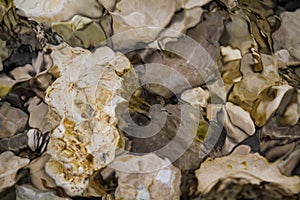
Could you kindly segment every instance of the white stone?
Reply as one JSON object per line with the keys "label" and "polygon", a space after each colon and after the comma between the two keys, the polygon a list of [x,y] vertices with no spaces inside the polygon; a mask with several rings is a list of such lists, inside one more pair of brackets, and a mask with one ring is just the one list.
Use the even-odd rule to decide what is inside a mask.
{"label": "white stone", "polygon": [[[160,158],[154,154],[146,154],[148,155],[140,156],[126,155],[119,157],[112,163],[111,167],[116,169],[116,175],[118,178],[118,186],[116,190],[115,195],[116,199],[161,199],[162,197],[165,199],[179,199],[180,195],[180,187],[181,175],[180,170],[174,167],[168,160],[164,160]],[[116,168],[114,167],[119,166]]]}
{"label": "white stone", "polygon": [[200,169],[196,170],[196,176],[198,180],[198,191],[202,193],[206,193],[210,191],[215,184],[221,179],[234,178],[242,178],[251,184],[259,184],[265,182],[276,185],[282,189],[286,194],[291,195],[296,194],[300,192],[300,176],[295,176],[289,177],[282,175],[277,167],[277,163],[270,163],[263,157],[258,154],[251,154],[243,155],[236,153],[223,157],[213,159],[209,158],[203,163],[201,165]]}
{"label": "white stone", "polygon": [[99,170],[111,162],[114,158],[116,149],[120,139],[120,135],[117,126],[117,118],[115,112],[115,108],[118,103],[127,102],[128,95],[131,86],[125,87],[123,83],[127,80],[126,76],[130,77],[132,84],[137,83],[137,79],[130,62],[125,56],[120,53],[116,53],[107,47],[103,47],[97,48],[92,54],[90,51],[79,48],[73,48],[63,43],[58,46],[52,47],[52,57],[54,64],[58,66],[61,76],[48,88],[45,100],[49,107],[48,118],[58,125],[51,133],[50,140],[48,145],[47,152],[52,156],[46,164],[45,169],[46,173],[52,177],[57,185],[63,187],[68,195],[73,196],[79,195],[88,196],[87,189],[89,186],[89,178],[95,170]]}

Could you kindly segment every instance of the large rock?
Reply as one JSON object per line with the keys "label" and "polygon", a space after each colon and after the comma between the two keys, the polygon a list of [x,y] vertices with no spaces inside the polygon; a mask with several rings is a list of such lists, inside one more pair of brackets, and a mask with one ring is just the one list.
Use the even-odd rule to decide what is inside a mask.
{"label": "large rock", "polygon": [[56,128],[52,131],[47,151],[52,157],[46,164],[45,170],[55,181],[57,185],[63,187],[68,195],[72,196],[81,195],[88,196],[89,178],[95,170],[99,170],[111,162],[114,158],[116,149],[120,143],[120,135],[117,127],[117,117],[115,111],[117,104],[121,102],[126,102],[131,93],[128,91],[134,86],[129,84],[129,78],[134,84],[136,76],[128,59],[120,53],[116,53],[107,47],[98,48],[92,53],[89,51],[79,48],[72,48],[64,43],[58,46],[52,47],[52,52],[51,56],[54,61],[54,65],[57,65],[61,76],[48,88],[45,100],[49,107],[48,119]]}

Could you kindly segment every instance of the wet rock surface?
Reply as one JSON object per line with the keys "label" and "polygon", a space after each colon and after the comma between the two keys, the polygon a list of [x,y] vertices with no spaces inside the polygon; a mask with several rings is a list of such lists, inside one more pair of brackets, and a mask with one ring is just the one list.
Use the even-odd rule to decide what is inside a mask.
{"label": "wet rock surface", "polygon": [[10,106],[9,103],[5,103],[0,106],[1,123],[1,132],[0,137],[3,138],[10,137],[14,135],[19,132],[24,130],[26,126],[28,118],[28,115],[21,110]]}
{"label": "wet rock surface", "polygon": [[[162,197],[166,199],[178,199],[180,195],[180,190],[179,190],[181,175],[180,170],[171,165],[168,160],[164,160],[153,154],[147,154],[149,155],[135,157],[131,156],[122,156],[116,159],[111,165],[125,165],[121,162],[127,162],[126,166],[130,168],[126,169],[121,166],[122,170],[120,171],[116,170],[116,176],[118,179],[118,187],[116,188],[115,197],[117,199],[130,199],[135,198],[140,199],[158,199]],[[134,173],[137,171],[142,171],[145,173]],[[153,166],[157,169],[153,171]],[[139,185],[136,185],[138,181]]]}
{"label": "wet rock surface", "polygon": [[300,48],[299,44],[300,10],[298,0],[272,0],[255,1],[249,0],[141,0],[98,0],[79,1],[63,0],[57,1],[35,0],[7,0],[0,3],[0,199],[58,199],[110,199],[221,199],[299,199],[300,187]]}

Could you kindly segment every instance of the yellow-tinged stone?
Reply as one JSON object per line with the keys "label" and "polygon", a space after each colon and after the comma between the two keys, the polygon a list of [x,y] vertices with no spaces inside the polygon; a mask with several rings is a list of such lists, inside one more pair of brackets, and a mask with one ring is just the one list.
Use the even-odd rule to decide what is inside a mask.
{"label": "yellow-tinged stone", "polygon": [[3,85],[0,85],[0,97],[4,97],[5,96],[11,91],[12,87]]}
{"label": "yellow-tinged stone", "polygon": [[265,183],[274,184],[279,187],[282,191],[288,195],[298,194],[300,191],[300,176],[295,176],[289,177],[282,175],[277,166],[277,163],[269,163],[265,158],[261,156],[257,153],[253,154],[245,154],[234,153],[227,156],[213,159],[210,158],[206,160],[196,172],[196,176],[198,180],[198,191],[202,193],[206,193],[210,191],[216,183],[220,180],[235,178],[241,179],[251,184],[256,184]]}
{"label": "yellow-tinged stone", "polygon": [[94,47],[98,46],[106,39],[105,36],[104,32],[101,27],[90,19],[86,17],[75,15],[70,21],[66,22],[58,22],[52,23],[52,31],[57,33],[61,36],[62,36],[65,42],[74,47],[84,47],[82,48]]}
{"label": "yellow-tinged stone", "polygon": [[61,76],[47,89],[45,100],[49,107],[48,118],[51,124],[56,124],[56,125],[50,136],[50,141],[46,152],[51,155],[51,159],[46,164],[45,172],[52,177],[57,185],[65,189],[66,193],[71,196],[101,196],[103,193],[94,194],[88,193],[95,190],[89,190],[90,186],[90,179],[95,171],[97,171],[109,164],[115,158],[115,151],[120,141],[121,136],[116,126],[118,121],[115,111],[116,106],[120,103],[128,101],[131,94],[130,88],[135,88],[138,83],[136,76],[131,64],[127,58],[120,53],[116,53],[107,47],[101,47],[92,52],[78,47],[74,48],[64,43],[51,47],[52,51],[51,56],[54,65]]}

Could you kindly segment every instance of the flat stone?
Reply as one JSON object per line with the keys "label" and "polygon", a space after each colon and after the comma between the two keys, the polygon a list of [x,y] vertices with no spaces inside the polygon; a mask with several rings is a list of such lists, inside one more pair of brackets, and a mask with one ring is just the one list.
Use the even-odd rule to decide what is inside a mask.
{"label": "flat stone", "polygon": [[42,191],[39,190],[30,185],[20,185],[22,186],[17,186],[16,193],[16,199],[19,200],[26,200],[30,199],[39,200],[68,200],[71,198],[67,198],[59,197],[55,194],[55,191],[46,192]]}
{"label": "flat stone", "polygon": [[17,108],[12,107],[9,105],[11,104],[4,102],[0,108],[0,128],[1,126],[0,133],[0,138],[3,138],[10,137],[21,131],[25,129],[28,119],[28,115],[24,112],[21,110]]}
{"label": "flat stone", "polygon": [[38,128],[41,132],[50,131],[50,128],[47,128],[46,123],[47,123],[46,116],[48,112],[48,107],[40,98],[36,97],[35,97],[31,99],[29,103],[28,110],[30,113],[29,122],[29,126],[33,128]]}

